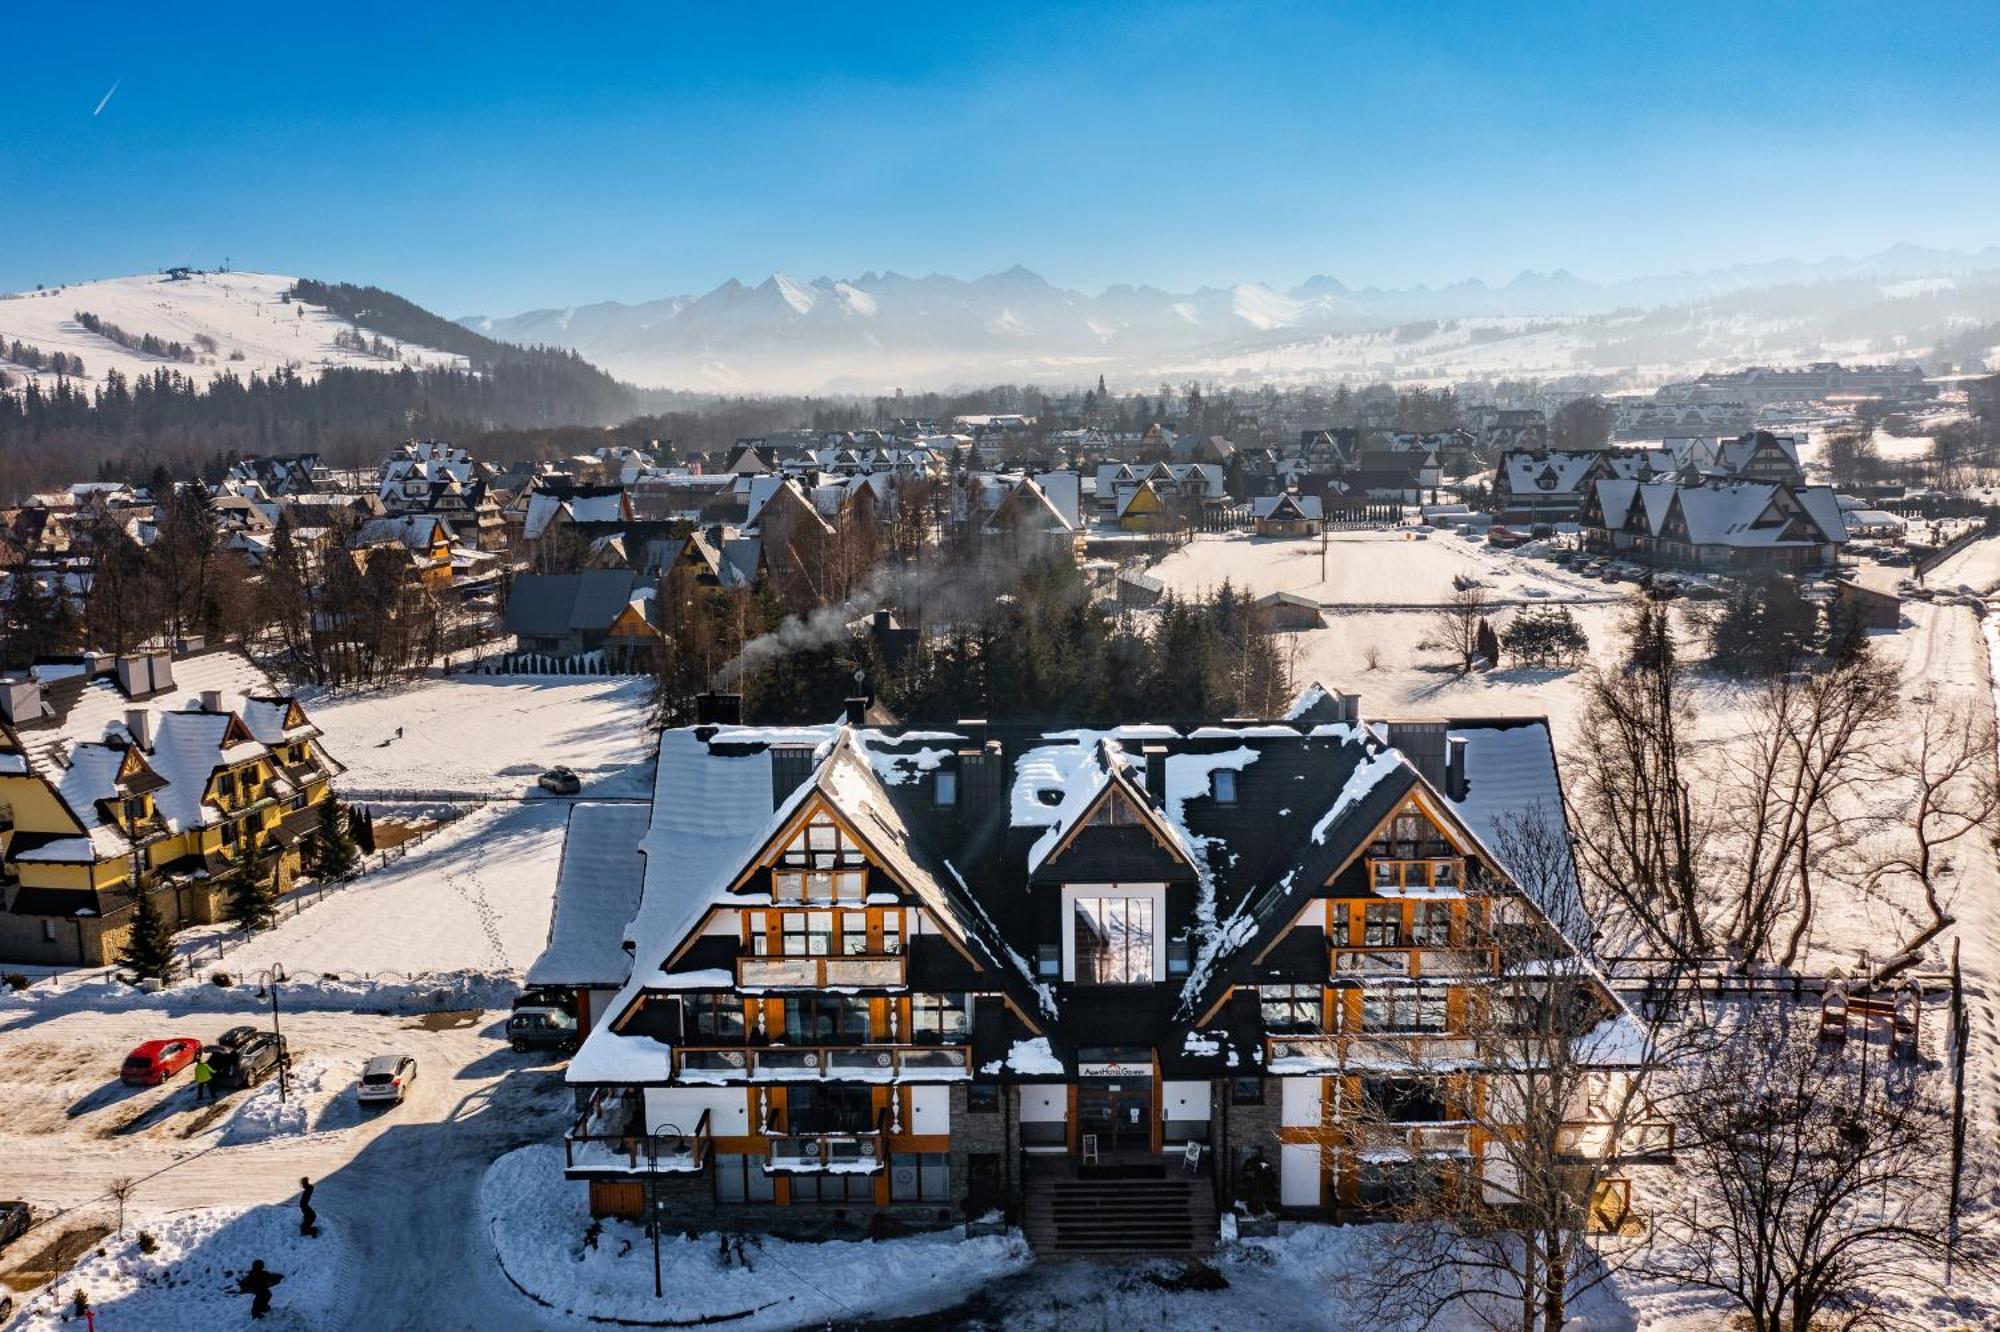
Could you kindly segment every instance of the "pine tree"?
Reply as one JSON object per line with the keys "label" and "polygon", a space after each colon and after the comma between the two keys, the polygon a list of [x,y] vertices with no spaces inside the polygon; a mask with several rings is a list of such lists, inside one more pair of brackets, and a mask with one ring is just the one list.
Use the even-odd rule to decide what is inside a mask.
{"label": "pine tree", "polygon": [[320,821],[314,844],[314,872],[323,880],[343,881],[353,877],[358,868],[359,852],[350,830],[347,814],[336,798],[330,794],[320,803]]}
{"label": "pine tree", "polygon": [[156,893],[142,891],[137,894],[137,908],[126,948],[119,958],[119,964],[132,969],[140,977],[153,977],[166,984],[174,980],[180,967],[174,951],[171,929],[164,914],[159,908]]}
{"label": "pine tree", "polygon": [[1479,621],[1477,632],[1477,651],[1493,669],[1498,667],[1501,649],[1499,640],[1489,621],[1483,618]]}
{"label": "pine tree", "polygon": [[275,860],[253,846],[229,887],[228,910],[231,920],[248,930],[264,928],[274,920],[277,895]]}

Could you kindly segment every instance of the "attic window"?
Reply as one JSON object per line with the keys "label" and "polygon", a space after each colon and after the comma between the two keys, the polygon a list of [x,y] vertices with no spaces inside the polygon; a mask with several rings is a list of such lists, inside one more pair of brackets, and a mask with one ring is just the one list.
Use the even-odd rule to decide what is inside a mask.
{"label": "attic window", "polygon": [[1141,824],[1142,820],[1137,810],[1123,793],[1114,789],[1093,811],[1088,821],[1089,827],[1132,826]]}
{"label": "attic window", "polygon": [[941,806],[951,806],[956,804],[957,792],[957,773],[942,769],[935,776],[933,795],[934,804]]}
{"label": "attic window", "polygon": [[1232,805],[1237,800],[1236,786],[1237,773],[1230,769],[1217,769],[1213,775],[1213,798],[1217,804]]}
{"label": "attic window", "polygon": [[1036,797],[1041,804],[1051,807],[1059,806],[1063,802],[1064,794],[1062,788],[1042,788],[1036,793]]}

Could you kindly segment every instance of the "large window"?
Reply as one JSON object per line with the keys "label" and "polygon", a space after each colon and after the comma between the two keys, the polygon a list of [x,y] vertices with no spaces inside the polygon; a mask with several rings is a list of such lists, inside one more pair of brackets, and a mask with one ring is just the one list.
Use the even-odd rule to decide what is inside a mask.
{"label": "large window", "polygon": [[714,1153],[710,1159],[714,1162],[716,1198],[718,1202],[771,1202],[775,1195],[774,1180],[763,1169],[767,1158],[761,1155]]}
{"label": "large window", "polygon": [[875,1128],[872,1089],[865,1085],[832,1083],[820,1085],[800,1083],[788,1088],[787,1095],[786,1128],[792,1134],[811,1134],[865,1133]]}
{"label": "large window", "polygon": [[778,902],[830,903],[837,901],[860,903],[866,896],[867,862],[858,843],[823,813],[809,821],[779,855],[772,874],[772,892]]}
{"label": "large window", "polygon": [[1449,1117],[1449,1109],[1439,1080],[1431,1078],[1363,1078],[1361,1085],[1362,1098],[1371,1113],[1387,1123],[1432,1123],[1444,1121]]}
{"label": "large window", "polygon": [[1258,987],[1261,1013],[1265,1030],[1275,1032],[1317,1031],[1321,1025],[1321,989],[1318,985],[1294,984],[1290,985],[1265,985]]}
{"label": "large window", "polygon": [[746,1038],[745,1013],[742,999],[733,993],[694,994],[685,998],[689,1020],[690,1040],[702,1044],[742,1044]]}
{"label": "large window", "polygon": [[1095,896],[1074,899],[1075,979],[1082,984],[1137,984],[1154,982],[1155,902],[1151,897]]}
{"label": "large window", "polygon": [[1436,1033],[1445,1031],[1447,1022],[1447,988],[1435,985],[1391,986],[1363,989],[1363,1030],[1372,1033]]}
{"label": "large window", "polygon": [[1422,947],[1444,947],[1450,944],[1451,906],[1443,903],[1424,903],[1414,906],[1412,940],[1415,945]]}
{"label": "large window", "polygon": [[949,1157],[946,1153],[893,1153],[890,1158],[891,1176],[891,1200],[898,1202],[949,1202],[951,1197]]}
{"label": "large window", "polygon": [[794,1203],[872,1203],[875,1197],[874,1178],[866,1174],[827,1174],[825,1175],[797,1174],[791,1175],[791,1198]]}
{"label": "large window", "polygon": [[804,1045],[859,1045],[869,1041],[869,1003],[867,999],[851,995],[811,995],[784,998],[784,1039],[787,1044]]}
{"label": "large window", "polygon": [[911,999],[913,1040],[918,1044],[963,1044],[968,1032],[967,1001],[964,993],[914,994]]}
{"label": "large window", "polygon": [[1364,908],[1364,922],[1363,945],[1367,947],[1398,947],[1403,945],[1402,922],[1402,906],[1396,903],[1371,903]]}

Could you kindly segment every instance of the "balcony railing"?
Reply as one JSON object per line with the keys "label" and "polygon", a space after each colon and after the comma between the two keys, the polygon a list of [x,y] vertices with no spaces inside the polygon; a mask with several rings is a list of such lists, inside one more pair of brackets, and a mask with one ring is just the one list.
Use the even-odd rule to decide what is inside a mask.
{"label": "balcony railing", "polygon": [[832,1131],[801,1133],[787,1131],[782,1114],[776,1115],[767,1132],[768,1152],[764,1170],[769,1173],[879,1174],[886,1164],[890,1111],[885,1107],[878,1115],[873,1128],[865,1131]]}
{"label": "balcony railing", "polygon": [[1473,1038],[1442,1033],[1381,1034],[1350,1033],[1326,1035],[1282,1035],[1266,1037],[1266,1071],[1275,1074],[1321,1072],[1343,1069],[1366,1070],[1435,1069],[1446,1064],[1475,1065],[1481,1058],[1480,1042]]}
{"label": "balcony railing", "polygon": [[970,1052],[966,1046],[871,1046],[846,1046],[681,1047],[674,1050],[674,1074],[681,1081],[752,1082],[821,1081],[950,1081],[970,1078]]}
{"label": "balcony railing", "polygon": [[1335,978],[1380,977],[1458,977],[1497,974],[1499,967],[1499,949],[1494,946],[1430,946],[1356,947],[1333,945],[1329,947],[1329,973]]}
{"label": "balcony railing", "polygon": [[1675,1150],[1675,1126],[1674,1122],[1649,1120],[1615,1125],[1603,1122],[1579,1121],[1564,1123],[1558,1138],[1558,1149],[1561,1154],[1591,1161],[1638,1161],[1671,1159]]}
{"label": "balcony railing", "polygon": [[905,988],[907,973],[907,959],[901,955],[813,957],[741,957],[735,962],[738,988],[753,990],[851,988]]}
{"label": "balcony railing", "polygon": [[1349,1148],[1360,1155],[1386,1158],[1409,1159],[1424,1156],[1462,1156],[1471,1154],[1471,1124],[1461,1122],[1424,1122],[1369,1124],[1350,1126],[1347,1131]]}
{"label": "balcony railing", "polygon": [[636,1101],[623,1123],[603,1117],[603,1107],[595,1098],[565,1135],[566,1174],[572,1178],[699,1173],[705,1165],[712,1145],[710,1113],[704,1109],[691,1135],[671,1130],[655,1133],[644,1133]]}

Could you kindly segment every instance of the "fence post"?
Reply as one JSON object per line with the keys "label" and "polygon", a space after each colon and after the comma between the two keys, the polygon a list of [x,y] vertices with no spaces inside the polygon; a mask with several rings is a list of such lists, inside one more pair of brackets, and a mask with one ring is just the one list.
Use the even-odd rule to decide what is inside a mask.
{"label": "fence post", "polygon": [[1966,1027],[1966,1011],[1959,959],[1959,940],[1954,937],[1950,976],[1952,993],[1951,1012],[1952,1047],[1950,1051],[1953,1093],[1951,1143],[1951,1180],[1948,1215],[1945,1281],[1949,1289],[1959,1232],[1959,1216],[1966,1130],[1964,1075],[1969,1042]]}

